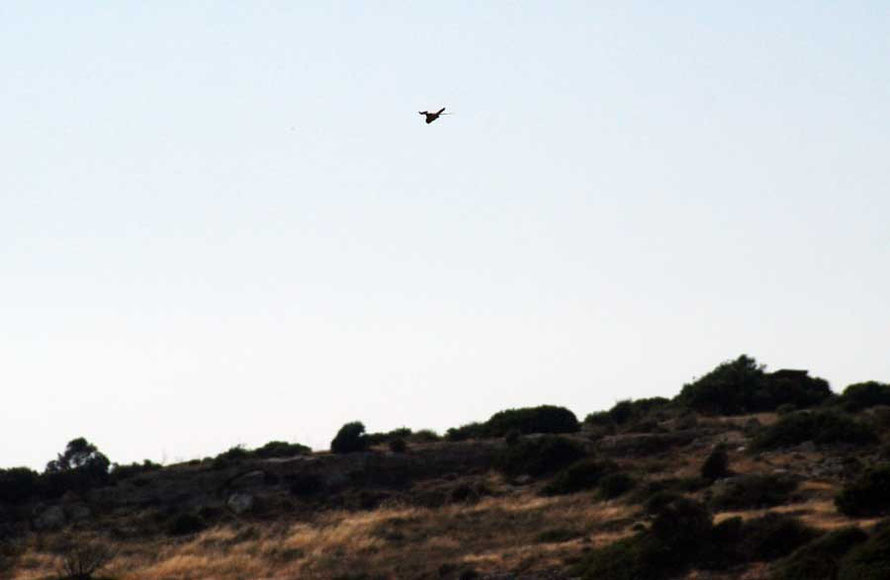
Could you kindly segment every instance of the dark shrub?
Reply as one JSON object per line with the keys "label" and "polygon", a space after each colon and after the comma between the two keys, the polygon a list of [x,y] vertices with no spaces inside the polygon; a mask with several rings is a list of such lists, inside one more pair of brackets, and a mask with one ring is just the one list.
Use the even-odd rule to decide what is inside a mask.
{"label": "dark shrub", "polygon": [[613,461],[589,458],[577,461],[557,473],[551,481],[543,488],[542,493],[546,495],[556,495],[573,493],[594,488],[598,485],[603,477],[617,469],[617,465]]}
{"label": "dark shrub", "polygon": [[820,533],[806,525],[796,518],[784,514],[768,513],[763,516],[746,521],[742,526],[741,551],[747,560],[762,561],[771,561],[789,554],[801,546],[811,541]]}
{"label": "dark shrub", "polygon": [[851,385],[846,388],[840,397],[840,403],[846,410],[855,412],[865,408],[881,405],[890,405],[890,384],[886,384],[873,381],[869,381]]}
{"label": "dark shrub", "polygon": [[576,432],[581,428],[575,414],[566,408],[549,405],[542,405],[537,407],[504,410],[494,414],[485,424],[486,435],[492,437],[498,437],[506,435],[510,430],[517,429],[521,434],[542,433],[571,433]]}
{"label": "dark shrub", "polygon": [[680,498],[663,506],[657,513],[653,521],[651,531],[663,546],[667,547],[671,557],[678,568],[698,559],[709,542],[712,531],[712,518],[706,507],[697,501],[687,498]]}
{"label": "dark shrub", "polygon": [[710,503],[713,508],[719,510],[730,510],[753,509],[773,506],[787,503],[792,492],[797,489],[798,481],[791,477],[773,474],[749,474],[722,481],[715,489]]}
{"label": "dark shrub", "polygon": [[608,429],[614,429],[615,423],[608,411],[597,411],[599,412],[594,412],[587,415],[584,420],[584,424],[593,427],[600,427]]}
{"label": "dark shrub", "polygon": [[809,412],[805,411],[782,416],[776,423],[760,432],[754,439],[751,446],[752,450],[766,450],[792,446],[808,441],[820,444],[838,444],[842,443],[858,445],[877,443],[877,436],[868,426],[846,415],[832,411]]}
{"label": "dark shrub", "polygon": [[653,411],[664,408],[670,404],[670,400],[662,397],[655,397],[642,399],[618,401],[607,413],[607,414],[614,424],[621,426],[636,421],[640,421],[649,415]]}
{"label": "dark shrub", "polygon": [[81,437],[68,442],[64,453],[58,455],[57,459],[49,462],[44,473],[44,478],[48,494],[52,497],[58,497],[68,491],[83,492],[91,488],[107,484],[109,480],[109,470],[110,462],[107,457],[98,450],[96,446]]}
{"label": "dark shrub", "polygon": [[683,496],[675,491],[666,490],[662,490],[656,492],[646,499],[644,506],[645,512],[650,515],[654,515],[664,510],[666,506],[683,498]]}
{"label": "dark shrub", "polygon": [[388,446],[391,451],[395,453],[404,453],[407,449],[407,444],[405,439],[400,438],[389,440]]}
{"label": "dark shrub", "polygon": [[367,435],[368,444],[371,445],[385,444],[397,439],[405,440],[412,435],[412,430],[406,427],[401,427],[388,432],[372,433]]}
{"label": "dark shrub", "polygon": [[617,472],[604,475],[599,482],[598,487],[600,495],[605,499],[613,499],[622,495],[631,489],[635,484],[634,480],[626,473]]}
{"label": "dark shrub", "polygon": [[702,554],[698,565],[702,568],[712,570],[725,570],[742,561],[739,547],[742,537],[743,521],[741,517],[733,517],[722,521],[713,527],[709,542],[703,547]]}
{"label": "dark shrub", "polygon": [[699,560],[707,550],[712,532],[711,518],[704,506],[692,500],[680,498],[661,507],[654,520],[651,531],[641,531],[636,535],[590,552],[572,572],[590,580],[659,580],[675,576]]}
{"label": "dark shrub", "polygon": [[792,404],[799,408],[805,408],[820,404],[831,396],[830,387],[825,380],[809,376],[807,371],[789,370],[780,370],[770,374],[765,373],[763,365],[758,365],[753,358],[743,355],[736,360],[724,362],[706,375],[692,383],[684,386],[675,401],[700,412],[729,415],[774,410],[782,404]]}
{"label": "dark shrub", "polygon": [[117,482],[132,478],[134,476],[162,469],[162,466],[147,459],[145,459],[142,464],[135,462],[130,464],[122,465],[115,463],[112,468],[111,475],[112,481]]}
{"label": "dark shrub", "polygon": [[34,471],[25,467],[16,467],[18,468],[0,469],[0,503],[20,503],[37,496],[41,492],[40,479],[38,474]]}
{"label": "dark shrub", "polygon": [[866,541],[869,536],[858,527],[848,527],[833,531],[801,547],[777,565],[770,580],[836,580],[840,569],[840,559],[854,547]]}
{"label": "dark shrub", "polygon": [[167,533],[174,536],[187,535],[197,533],[203,530],[207,527],[205,521],[200,517],[194,514],[188,513],[181,513],[170,520],[167,526]]}
{"label": "dark shrub", "polygon": [[331,442],[331,451],[335,453],[347,453],[363,451],[367,449],[368,445],[368,441],[365,432],[365,426],[360,422],[357,421],[344,424]]}
{"label": "dark shrub", "polygon": [[729,476],[728,461],[728,455],[726,450],[726,446],[722,444],[718,444],[709,455],[701,467],[700,471],[702,478],[712,481]]}
{"label": "dark shrub", "polygon": [[485,437],[486,435],[485,425],[477,422],[473,422],[454,428],[456,427],[449,428],[446,432],[445,438],[450,441],[462,441],[470,439],[476,439]]}
{"label": "dark shrub", "polygon": [[500,453],[495,462],[497,469],[508,475],[515,475],[526,474],[534,476],[539,476],[553,473],[567,466],[584,457],[585,453],[583,448],[577,443],[565,438],[553,435],[548,435],[543,437],[523,439],[515,445],[508,447]]}
{"label": "dark shrub", "polygon": [[553,528],[542,532],[537,536],[537,541],[541,543],[560,543],[569,541],[582,536],[584,534],[576,530],[564,528]]}
{"label": "dark shrub", "polygon": [[635,535],[591,551],[573,570],[573,575],[579,575],[585,580],[662,580],[676,574],[678,570],[666,547],[659,543],[655,537],[645,532]]}
{"label": "dark shrub", "polygon": [[846,515],[852,517],[881,515],[890,512],[890,464],[885,464],[869,470],[857,480],[844,486],[841,492],[835,499],[835,503],[839,510]]}
{"label": "dark shrub", "polygon": [[104,543],[72,543],[62,548],[62,578],[73,580],[91,580],[94,574],[111,562],[115,554],[111,547]]}
{"label": "dark shrub", "polygon": [[412,433],[409,438],[410,442],[421,443],[427,443],[439,441],[441,440],[441,437],[434,431],[430,429],[423,429]]}
{"label": "dark shrub", "polygon": [[289,485],[289,490],[291,494],[300,497],[304,497],[318,494],[324,490],[324,482],[320,476],[312,473],[297,473],[285,477]]}
{"label": "dark shrub", "polygon": [[866,542],[854,548],[842,559],[838,576],[838,580],[887,580],[890,569],[890,526],[885,525],[875,530]]}
{"label": "dark shrub", "polygon": [[296,443],[289,443],[281,441],[271,441],[260,447],[254,450],[252,454],[259,458],[280,458],[311,454],[312,450],[307,446]]}

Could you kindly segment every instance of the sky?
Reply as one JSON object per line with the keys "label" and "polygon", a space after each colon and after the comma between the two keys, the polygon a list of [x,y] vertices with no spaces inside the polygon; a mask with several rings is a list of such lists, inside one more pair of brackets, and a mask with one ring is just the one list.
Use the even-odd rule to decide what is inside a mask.
{"label": "sky", "polygon": [[[400,427],[446,429],[514,407],[556,403],[582,416],[628,398],[671,395],[721,362],[746,353],[771,369],[804,367],[839,390],[864,379],[890,382],[890,10],[888,2],[403,2],[8,2],[0,4],[0,467],[26,465],[40,470],[75,437],[87,437],[114,462],[187,460],[274,440],[297,441],[323,450],[343,423],[360,419],[371,432]],[[443,107],[452,113],[427,126],[417,111]]]}

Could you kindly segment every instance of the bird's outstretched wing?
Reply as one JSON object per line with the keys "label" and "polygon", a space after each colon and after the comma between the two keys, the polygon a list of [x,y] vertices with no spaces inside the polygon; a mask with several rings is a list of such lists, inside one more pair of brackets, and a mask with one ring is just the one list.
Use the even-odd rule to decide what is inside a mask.
{"label": "bird's outstretched wing", "polygon": [[438,115],[442,114],[445,110],[445,107],[441,108],[436,114]]}
{"label": "bird's outstretched wing", "polygon": [[424,115],[430,114],[426,111],[420,111],[419,114]]}

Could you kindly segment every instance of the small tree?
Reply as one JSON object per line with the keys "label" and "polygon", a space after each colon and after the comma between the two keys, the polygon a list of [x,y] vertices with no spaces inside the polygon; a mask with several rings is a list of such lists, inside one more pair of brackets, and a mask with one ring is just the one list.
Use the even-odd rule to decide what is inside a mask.
{"label": "small tree", "polygon": [[368,446],[368,440],[365,434],[365,426],[360,421],[354,421],[343,425],[334,438],[331,443],[331,451],[335,453],[346,453],[362,451],[366,450]]}
{"label": "small tree", "polygon": [[701,468],[701,476],[705,479],[712,481],[725,477],[729,474],[728,463],[728,457],[725,444],[718,444],[706,459]]}
{"label": "small tree", "polygon": [[60,495],[69,490],[82,492],[92,487],[108,483],[110,460],[85,438],[81,437],[71,440],[67,445],[64,453],[58,455],[56,460],[49,461],[44,472],[51,495]]}

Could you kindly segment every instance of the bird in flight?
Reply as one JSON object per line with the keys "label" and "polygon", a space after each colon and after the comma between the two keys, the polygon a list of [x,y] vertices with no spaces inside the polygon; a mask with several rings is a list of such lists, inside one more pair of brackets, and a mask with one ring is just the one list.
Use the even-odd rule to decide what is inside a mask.
{"label": "bird in flight", "polygon": [[425,116],[425,123],[429,124],[436,120],[443,114],[448,114],[444,112],[446,107],[442,107],[439,111],[435,112],[421,111],[418,113]]}

